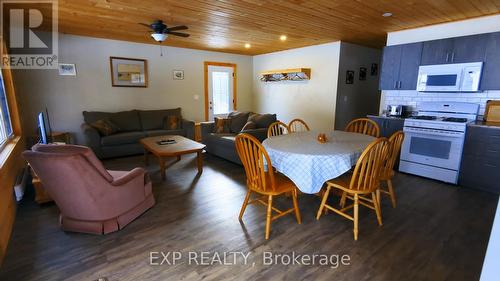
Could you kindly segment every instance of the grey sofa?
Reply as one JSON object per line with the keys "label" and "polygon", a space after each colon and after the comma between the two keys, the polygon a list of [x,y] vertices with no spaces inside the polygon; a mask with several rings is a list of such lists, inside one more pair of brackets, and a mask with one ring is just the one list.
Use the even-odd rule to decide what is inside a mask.
{"label": "grey sofa", "polygon": [[[139,141],[142,138],[151,136],[168,135],[181,135],[189,138],[194,139],[194,122],[182,119],[180,107],[175,109],[155,110],[134,110],[111,113],[107,112],[91,112],[83,111],[84,122],[81,127],[85,137],[85,144],[92,149],[99,158],[106,158],[131,155],[143,153],[143,148]],[[108,119],[119,127],[119,132],[106,136],[102,136],[99,131],[90,125],[95,122],[104,119]],[[168,130],[164,129],[164,121],[166,117],[172,115],[178,116],[181,121],[181,128],[176,130]]]}
{"label": "grey sofa", "polygon": [[[209,122],[201,122],[201,131],[202,141],[206,146],[206,150],[208,153],[241,165],[242,164],[236,151],[235,144],[235,137],[240,133],[247,133],[254,136],[261,142],[267,138],[267,132],[269,125],[277,120],[276,114],[257,114],[263,117],[257,120],[255,129],[245,130],[241,130],[246,122],[238,124],[231,124],[231,133],[215,134],[215,124],[213,121]],[[238,114],[246,114],[249,121],[254,113],[250,112],[240,113]]]}

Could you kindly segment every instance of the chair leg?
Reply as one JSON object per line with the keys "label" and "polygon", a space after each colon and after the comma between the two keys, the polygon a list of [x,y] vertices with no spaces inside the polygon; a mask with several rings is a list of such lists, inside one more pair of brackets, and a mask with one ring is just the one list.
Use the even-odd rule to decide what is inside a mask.
{"label": "chair leg", "polygon": [[347,195],[347,194],[344,190],[342,193],[340,204],[340,205],[343,209],[345,206]]}
{"label": "chair leg", "polygon": [[380,227],[382,224],[382,218],[381,213],[380,202],[378,201],[378,197],[374,191],[372,194],[372,198],[376,214],[378,223]]}
{"label": "chair leg", "polygon": [[354,240],[357,240],[358,238],[358,209],[359,205],[358,200],[358,194],[355,194],[354,197],[354,227],[353,232],[354,236]]}
{"label": "chair leg", "polygon": [[323,209],[326,203],[330,190],[331,187],[329,186],[327,186],[327,188],[323,195],[323,196],[319,209],[317,213],[316,219],[319,220],[319,219],[322,214]]}
{"label": "chair leg", "polygon": [[301,224],[301,217],[298,205],[297,195],[298,197],[297,191],[295,188],[292,193],[292,196],[295,213],[298,224]]}
{"label": "chair leg", "polygon": [[247,192],[247,193],[242,206],[240,212],[239,216],[239,220],[242,220],[242,218],[246,209],[251,193],[250,188]]}
{"label": "chair leg", "polygon": [[268,200],[267,212],[266,219],[266,228],[265,239],[268,240],[269,238],[271,225],[272,207],[272,195],[269,195]]}
{"label": "chair leg", "polygon": [[396,198],[393,187],[392,181],[390,178],[388,181],[387,179],[388,190],[390,194],[393,208],[396,208]]}

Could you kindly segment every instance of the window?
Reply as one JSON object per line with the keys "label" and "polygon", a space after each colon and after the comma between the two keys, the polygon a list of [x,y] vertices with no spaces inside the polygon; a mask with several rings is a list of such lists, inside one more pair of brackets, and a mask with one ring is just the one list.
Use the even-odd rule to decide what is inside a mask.
{"label": "window", "polygon": [[13,133],[11,121],[9,113],[8,105],[7,100],[4,84],[3,78],[0,70],[0,146],[1,146],[11,137]]}
{"label": "window", "polygon": [[214,114],[216,115],[229,113],[230,111],[231,98],[230,94],[229,73],[227,72],[213,72],[212,75],[213,94],[213,98]]}

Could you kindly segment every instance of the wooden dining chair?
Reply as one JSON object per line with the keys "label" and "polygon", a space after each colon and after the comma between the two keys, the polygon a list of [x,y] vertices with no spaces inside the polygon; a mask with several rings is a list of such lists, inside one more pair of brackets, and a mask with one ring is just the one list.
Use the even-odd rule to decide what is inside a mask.
{"label": "wooden dining chair", "polygon": [[[271,224],[272,221],[287,214],[294,212],[298,223],[301,224],[301,218],[298,206],[297,195],[297,188],[291,180],[281,174],[274,172],[269,156],[262,144],[254,137],[248,134],[243,133],[236,136],[235,143],[237,152],[244,167],[247,179],[247,186],[248,190],[239,215],[241,221],[248,204],[261,203],[267,207],[265,239],[269,239]],[[286,194],[291,192],[292,196],[293,207],[285,211],[282,211],[272,206],[273,202],[273,197]],[[259,195],[256,199],[250,200],[252,193]],[[274,217],[272,211],[277,213]]]}
{"label": "wooden dining chair", "polygon": [[291,133],[296,132],[301,132],[310,131],[310,129],[308,125],[301,119],[294,119],[289,123],[288,127]]}
{"label": "wooden dining chair", "polygon": [[350,132],[358,133],[372,136],[378,138],[380,134],[380,129],[377,123],[374,121],[370,119],[366,118],[358,118],[360,119],[355,119],[353,120],[346,126],[345,131]]}
{"label": "wooden dining chair", "polygon": [[[386,183],[387,190],[380,186],[380,192],[386,194],[390,196],[393,208],[397,207],[396,206],[396,198],[395,193],[393,188],[392,179],[394,175],[394,166],[400,152],[402,143],[404,139],[404,135],[403,131],[398,131],[392,135],[389,139],[388,148],[388,155],[387,160],[382,168],[381,181]],[[380,203],[380,196],[379,201]]]}
{"label": "wooden dining chair", "polygon": [[268,137],[277,136],[290,133],[289,132],[289,129],[287,125],[284,123],[280,121],[276,121],[270,125],[268,129],[267,134]]}
{"label": "wooden dining chair", "polygon": [[[386,159],[388,143],[387,138],[379,138],[372,142],[364,151],[359,158],[353,172],[344,174],[338,178],[326,182],[327,185],[316,217],[318,221],[324,209],[331,210],[340,215],[354,222],[354,240],[358,240],[358,207],[360,204],[369,208],[375,211],[377,219],[379,225],[382,225],[382,218],[380,206],[376,192],[380,185],[380,181],[381,169]],[[342,194],[341,209],[337,209],[327,204],[328,197],[332,189],[338,189]],[[345,199],[353,200],[353,205],[345,206]],[[353,217],[345,212],[350,209],[353,209]],[[371,198],[367,197],[371,195]]]}

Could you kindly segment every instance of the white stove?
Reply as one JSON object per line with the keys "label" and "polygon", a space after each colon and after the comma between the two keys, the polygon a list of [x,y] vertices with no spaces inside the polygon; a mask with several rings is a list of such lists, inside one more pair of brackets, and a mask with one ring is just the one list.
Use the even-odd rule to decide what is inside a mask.
{"label": "white stove", "polygon": [[452,102],[422,102],[418,108],[418,115],[405,120],[404,125],[405,138],[402,147],[400,165],[400,171],[456,184],[458,179],[467,123],[476,120],[479,108],[479,104]]}

